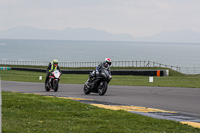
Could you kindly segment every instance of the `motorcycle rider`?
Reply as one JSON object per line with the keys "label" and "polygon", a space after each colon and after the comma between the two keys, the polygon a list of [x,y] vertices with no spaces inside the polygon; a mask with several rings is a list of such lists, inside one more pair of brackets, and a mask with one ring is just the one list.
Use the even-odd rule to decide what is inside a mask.
{"label": "motorcycle rider", "polygon": [[59,60],[55,59],[53,61],[49,63],[48,67],[46,72],[47,72],[45,83],[46,85],[47,83],[47,82],[49,79],[49,75],[50,75],[52,71],[59,70],[59,72],[61,72],[59,66],[58,65],[58,61]]}
{"label": "motorcycle rider", "polygon": [[[98,76],[101,69],[102,68],[106,68],[108,70],[109,74],[111,74],[110,69],[110,65],[111,67],[112,62],[110,58],[105,58],[105,60],[102,64],[102,61],[96,68],[96,70],[91,73],[90,74],[88,79],[86,83],[87,86],[90,87],[93,85],[91,82],[92,82],[92,78],[94,81],[95,77],[97,77]],[[94,85],[96,82],[97,82],[96,79]]]}

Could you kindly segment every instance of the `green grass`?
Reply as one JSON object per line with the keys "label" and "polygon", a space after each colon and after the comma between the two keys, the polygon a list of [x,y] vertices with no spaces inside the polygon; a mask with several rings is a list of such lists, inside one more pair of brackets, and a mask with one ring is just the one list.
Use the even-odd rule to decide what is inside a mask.
{"label": "green grass", "polygon": [[[113,79],[111,80],[110,85],[119,85],[138,86],[153,86],[172,87],[185,87],[200,88],[200,75],[186,75],[170,70],[171,76],[165,77],[158,77],[154,76],[154,82],[152,83],[149,82],[149,77],[147,76],[125,76],[113,75]],[[45,77],[46,77],[46,73],[37,72],[21,71],[9,70],[7,71],[0,71],[0,75],[2,80],[14,81],[33,82],[37,82],[44,83]],[[88,75],[82,74],[63,74],[61,77],[60,83],[75,84],[84,84],[88,77]],[[44,78],[41,80],[39,80],[39,76],[41,76]]]}
{"label": "green grass", "polygon": [[156,119],[135,114],[120,110],[121,111],[116,111],[103,109],[93,106],[70,100],[62,99],[54,97],[47,97],[30,94],[11,93],[7,92],[2,92],[2,131],[8,133],[36,133],[34,132],[41,133],[43,132],[52,133],[98,133],[106,132],[111,133],[126,133],[130,132],[141,133],[157,133],[155,132],[164,133],[180,132],[183,133],[199,133],[200,129],[194,128],[190,126],[181,124],[182,123],[172,121]]}
{"label": "green grass", "polygon": [[116,85],[121,85],[138,86],[152,86],[169,87],[185,87],[200,88],[200,76],[180,76],[162,77],[154,77],[154,82],[150,83],[149,81],[149,77],[139,76],[114,76],[112,81],[111,84]]}

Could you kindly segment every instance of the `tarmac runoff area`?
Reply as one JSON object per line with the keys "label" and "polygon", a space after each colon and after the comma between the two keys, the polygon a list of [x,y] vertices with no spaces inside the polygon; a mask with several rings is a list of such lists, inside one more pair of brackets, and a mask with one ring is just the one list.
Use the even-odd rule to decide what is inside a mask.
{"label": "tarmac runoff area", "polygon": [[[196,128],[200,128],[200,119],[198,119],[188,115],[179,113],[177,112],[169,111],[158,109],[145,107],[135,106],[131,106],[121,105],[113,103],[100,101],[95,100],[91,99],[80,98],[68,97],[59,97],[57,98],[69,99],[81,102],[81,103],[85,103],[90,104],[94,106],[96,106],[100,108],[108,109],[113,110],[123,110],[127,111],[131,113],[134,113],[150,117],[158,119],[162,119],[171,120],[177,121],[183,124],[187,124]],[[52,96],[40,94],[36,94],[36,95],[40,95],[50,97],[54,97],[56,96]],[[26,94],[32,94],[30,93],[23,93]]]}

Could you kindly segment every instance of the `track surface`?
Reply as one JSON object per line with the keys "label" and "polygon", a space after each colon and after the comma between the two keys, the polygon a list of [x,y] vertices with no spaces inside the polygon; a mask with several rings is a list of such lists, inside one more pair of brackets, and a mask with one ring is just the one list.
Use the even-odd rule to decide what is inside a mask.
{"label": "track surface", "polygon": [[32,93],[38,93],[46,95],[50,95],[66,97],[72,97],[81,98],[92,99],[100,101],[115,103],[119,104],[128,105],[141,106],[160,109],[171,111],[175,111],[181,113],[185,113],[189,115],[195,116],[196,118],[200,118],[200,88],[185,88],[165,87],[155,87],[133,86],[119,86],[109,85],[107,93],[103,96],[99,96],[99,95],[95,93],[91,93],[90,95],[85,95],[83,92],[83,85],[77,84],[60,84],[59,87],[58,92],[52,92],[54,91],[46,92],[44,88],[44,84],[40,83],[21,82],[9,81],[1,81],[1,89],[4,91],[14,91]]}

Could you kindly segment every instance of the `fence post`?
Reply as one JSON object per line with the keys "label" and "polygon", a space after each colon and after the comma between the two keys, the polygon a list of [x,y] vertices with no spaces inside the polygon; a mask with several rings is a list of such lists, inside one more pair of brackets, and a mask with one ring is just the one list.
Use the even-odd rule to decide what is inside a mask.
{"label": "fence post", "polygon": [[149,68],[150,62],[149,60],[147,65],[148,65]]}

